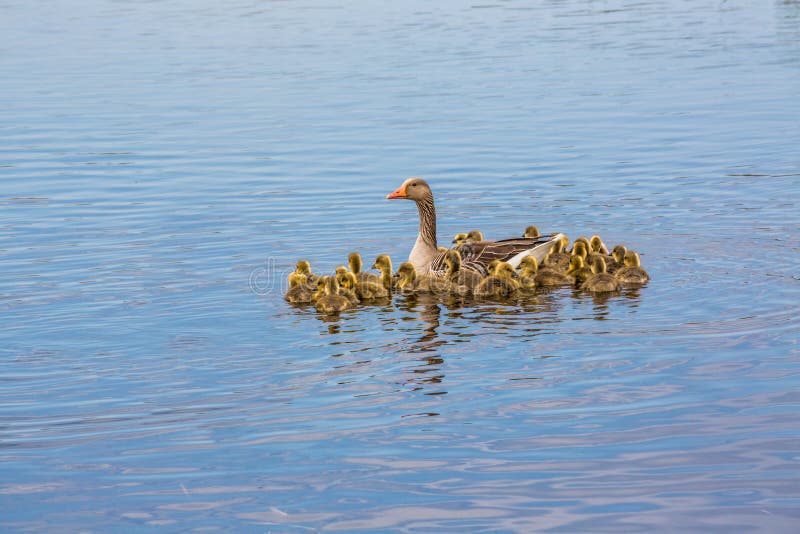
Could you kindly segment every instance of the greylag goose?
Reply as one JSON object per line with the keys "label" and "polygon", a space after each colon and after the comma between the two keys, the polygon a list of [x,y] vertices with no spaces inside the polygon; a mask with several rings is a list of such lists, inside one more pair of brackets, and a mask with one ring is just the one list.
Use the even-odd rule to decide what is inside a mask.
{"label": "greylag goose", "polygon": [[353,305],[347,298],[339,294],[339,285],[335,277],[331,276],[324,276],[321,280],[323,288],[323,295],[318,298],[315,305],[317,310],[322,313],[329,314],[336,314],[349,308]]}
{"label": "greylag goose", "polygon": [[606,272],[606,267],[605,260],[601,257],[594,257],[594,266],[595,274],[591,276],[581,285],[581,289],[596,293],[601,293],[618,291],[620,287],[620,283],[616,277]]}
{"label": "greylag goose", "polygon": [[499,262],[491,275],[483,279],[481,283],[474,290],[475,295],[481,297],[507,298],[513,296],[521,287],[519,283],[513,279],[514,269],[508,262]]}
{"label": "greylag goose", "polygon": [[[395,191],[387,195],[387,199],[407,199],[415,201],[419,215],[419,234],[409,256],[409,262],[413,264],[418,273],[441,277],[446,275],[445,253],[437,250],[436,215],[433,195],[427,182],[419,178],[409,178]],[[525,256],[532,255],[540,262],[551,248],[556,239],[560,239],[561,233],[556,235],[536,238],[515,238],[496,241],[482,241],[475,243],[467,243],[456,247],[461,257],[461,268],[474,271],[483,276],[488,274],[487,266],[494,259],[510,263],[515,268]]]}
{"label": "greylag goose", "polygon": [[623,285],[638,285],[646,283],[649,279],[648,273],[641,267],[638,253],[631,251],[627,251],[624,256],[624,262],[625,266],[618,269],[615,273],[615,275]]}

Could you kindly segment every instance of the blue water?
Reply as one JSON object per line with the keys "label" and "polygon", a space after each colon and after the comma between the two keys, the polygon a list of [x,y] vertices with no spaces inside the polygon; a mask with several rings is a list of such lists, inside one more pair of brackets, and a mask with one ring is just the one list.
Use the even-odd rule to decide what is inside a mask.
{"label": "blue water", "polygon": [[[800,2],[585,1],[581,0],[488,3],[136,2],[91,1],[0,4],[0,491],[0,530],[26,532],[236,531],[795,532],[800,515],[800,270]],[[517,236],[528,223],[574,237],[595,234],[638,250],[653,279],[646,287],[603,299],[565,289],[541,293],[516,305],[395,299],[391,305],[358,308],[332,320],[282,300],[282,280],[298,258],[309,258],[317,272],[332,270],[352,250],[404,260],[416,236],[414,204],[383,199],[410,175],[426,177],[437,196],[440,242],[477,227],[490,239]]]}

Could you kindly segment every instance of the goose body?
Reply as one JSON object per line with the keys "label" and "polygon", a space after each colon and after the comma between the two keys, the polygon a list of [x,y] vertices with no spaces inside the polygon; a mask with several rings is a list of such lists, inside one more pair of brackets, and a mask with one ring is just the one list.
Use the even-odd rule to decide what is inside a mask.
{"label": "goose body", "polygon": [[[424,180],[417,178],[409,178],[395,191],[388,195],[386,199],[405,199],[414,200],[417,206],[419,215],[419,233],[409,256],[409,261],[418,273],[445,278],[447,270],[444,258],[446,253],[438,250],[436,232],[436,214],[433,195],[429,186]],[[493,241],[480,241],[472,243],[465,243],[456,247],[462,259],[461,269],[472,270],[484,277],[488,274],[487,265],[495,259],[509,263],[514,269],[525,256],[532,255],[540,262],[544,259],[556,240],[561,238],[561,233],[556,235],[530,238],[516,238]]]}

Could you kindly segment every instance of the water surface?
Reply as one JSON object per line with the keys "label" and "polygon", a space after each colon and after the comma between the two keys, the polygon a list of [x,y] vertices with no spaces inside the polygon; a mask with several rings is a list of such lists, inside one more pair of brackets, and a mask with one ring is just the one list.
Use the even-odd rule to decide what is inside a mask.
{"label": "water surface", "polygon": [[[798,355],[800,188],[800,6],[797,2],[569,1],[379,5],[365,2],[120,3],[94,0],[77,4],[4,3],[0,13],[0,427],[0,531],[399,531],[793,532],[800,517],[800,387]],[[606,299],[558,289],[515,304],[455,303],[397,297],[390,305],[356,309],[332,320],[286,305],[280,293],[283,276],[301,256],[329,271],[356,248],[368,260],[388,252],[399,264],[414,242],[417,220],[413,204],[383,199],[411,174],[427,178],[436,193],[440,240],[477,227],[491,239],[519,235],[527,224],[576,237],[593,233],[638,250],[653,279],[646,287]]]}

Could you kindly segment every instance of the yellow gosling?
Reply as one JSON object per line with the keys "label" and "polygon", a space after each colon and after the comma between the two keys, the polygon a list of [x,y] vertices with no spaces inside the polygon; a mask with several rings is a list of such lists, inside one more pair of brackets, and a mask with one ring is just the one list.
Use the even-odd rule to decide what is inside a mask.
{"label": "yellow gosling", "polygon": [[452,241],[457,247],[462,245],[465,244],[467,239],[468,235],[467,233],[459,233],[454,236],[454,238]]}
{"label": "yellow gosling", "polygon": [[508,298],[514,296],[520,289],[520,285],[517,281],[513,279],[514,271],[513,267],[507,262],[499,262],[495,268],[493,274],[483,279],[474,292],[476,296],[494,298]]}
{"label": "yellow gosling", "polygon": [[339,293],[346,298],[353,304],[358,304],[360,300],[356,292],[356,288],[358,284],[356,277],[353,273],[345,269],[343,273],[335,275],[340,286]]}
{"label": "yellow gosling", "polygon": [[361,256],[358,252],[353,252],[348,255],[348,262],[350,269],[350,271],[354,273],[359,282],[363,281],[367,281],[380,284],[382,282],[379,276],[372,273],[363,272],[361,271],[363,264]]}
{"label": "yellow gosling", "polygon": [[620,288],[620,282],[616,277],[606,272],[606,265],[603,257],[596,257],[594,264],[596,273],[590,277],[581,285],[581,289],[595,293],[602,293],[618,291]]}
{"label": "yellow gosling", "polygon": [[306,275],[293,272],[288,276],[290,287],[285,296],[285,301],[296,304],[303,304],[312,302],[314,294],[312,289],[307,283]]}
{"label": "yellow gosling", "polygon": [[622,285],[640,285],[646,283],[650,278],[648,273],[641,267],[639,255],[634,251],[627,251],[624,257],[624,267],[619,268],[614,274],[619,280]]}
{"label": "yellow gosling", "polygon": [[459,253],[456,249],[452,249],[446,252],[444,260],[447,266],[447,271],[446,278],[458,286],[463,286],[471,291],[480,284],[483,278],[480,274],[474,271],[470,270],[461,269],[461,257]]}
{"label": "yellow gosling", "polygon": [[568,276],[572,276],[577,284],[582,284],[590,277],[594,274],[593,270],[584,264],[583,258],[579,255],[573,255],[570,261],[570,265],[566,273]]}
{"label": "yellow gosling", "polygon": [[315,305],[317,310],[322,313],[329,314],[337,314],[351,307],[352,303],[345,297],[339,294],[339,285],[335,277],[326,275],[323,279],[323,295],[318,298]]}
{"label": "yellow gosling", "polygon": [[310,262],[306,260],[300,260],[296,262],[296,273],[305,275],[309,284],[315,285],[319,277],[311,272]]}
{"label": "yellow gosling", "polygon": [[531,291],[537,286],[535,278],[538,273],[538,265],[535,258],[531,256],[523,258],[519,266],[519,282],[522,289],[527,291]]}
{"label": "yellow gosling", "polygon": [[525,230],[523,237],[528,238],[536,238],[540,236],[540,233],[538,228],[539,227],[531,225],[533,226],[528,226]]}
{"label": "yellow gosling", "polygon": [[606,246],[603,242],[599,235],[593,235],[589,241],[589,248],[591,252],[599,253],[608,256],[609,252]]}
{"label": "yellow gosling", "polygon": [[483,241],[483,234],[478,230],[472,230],[467,234],[466,243],[475,243]]}
{"label": "yellow gosling", "polygon": [[382,254],[377,256],[371,268],[380,270],[381,274],[381,280],[382,284],[387,291],[391,291],[393,284],[392,269],[393,271],[392,262],[390,256],[385,254]]}
{"label": "yellow gosling", "polygon": [[611,257],[606,263],[607,267],[607,271],[609,274],[613,274],[620,268],[624,266],[624,256],[627,251],[626,247],[623,245],[616,245],[612,250]]}

